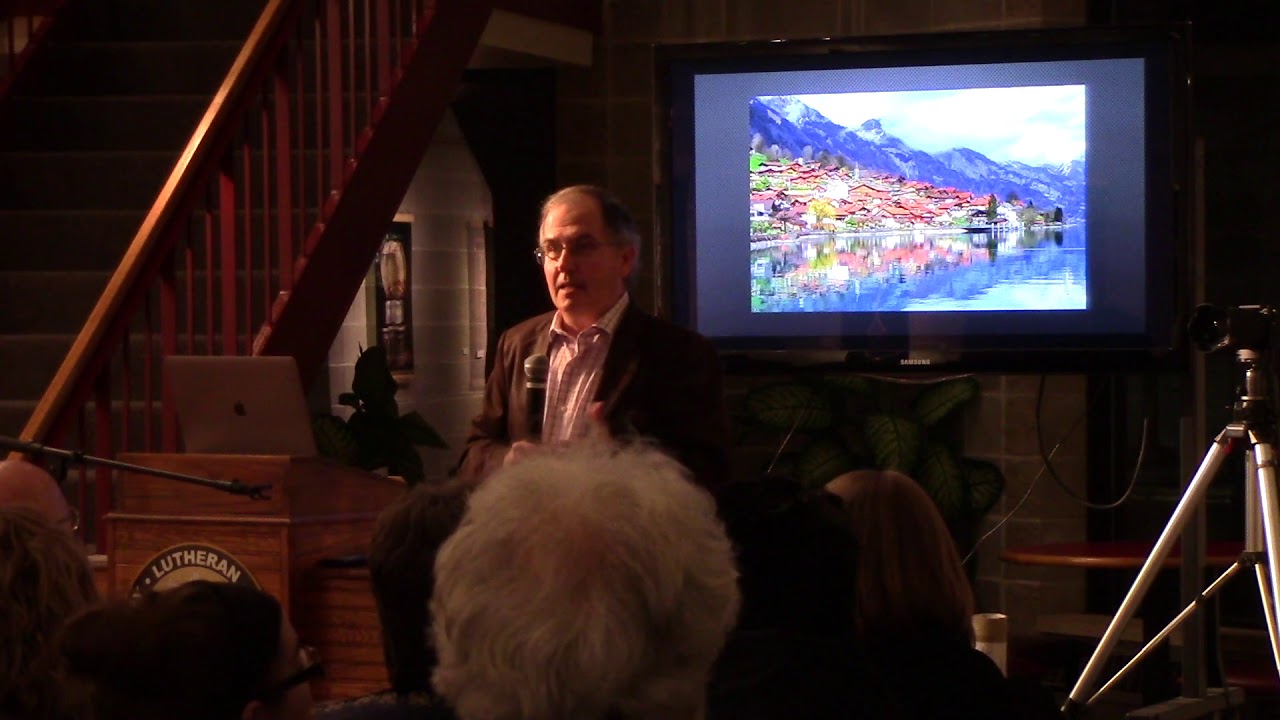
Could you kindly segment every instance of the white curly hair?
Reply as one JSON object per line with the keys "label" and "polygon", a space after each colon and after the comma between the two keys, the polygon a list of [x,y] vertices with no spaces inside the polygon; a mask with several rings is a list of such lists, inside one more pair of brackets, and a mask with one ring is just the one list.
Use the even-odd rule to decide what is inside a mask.
{"label": "white curly hair", "polygon": [[460,528],[439,551],[432,602],[434,642],[440,659],[433,683],[464,720],[596,720],[609,717],[683,720],[695,716],[702,708],[708,674],[737,616],[740,600],[733,552],[710,495],[692,482],[686,468],[648,444],[619,445],[597,439],[543,451],[495,472],[472,496]]}

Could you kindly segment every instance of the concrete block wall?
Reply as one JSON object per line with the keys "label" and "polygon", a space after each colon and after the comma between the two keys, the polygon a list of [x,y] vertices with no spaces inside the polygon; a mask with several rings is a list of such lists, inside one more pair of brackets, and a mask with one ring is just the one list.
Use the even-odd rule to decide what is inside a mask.
{"label": "concrete block wall", "polygon": [[[1039,617],[1046,614],[1083,612],[1085,604],[1085,579],[1084,570],[1014,565],[999,559],[1004,547],[1063,541],[1080,541],[1086,538],[1086,509],[1067,493],[1084,498],[1086,490],[1086,425],[1084,418],[1087,395],[1085,378],[1077,375],[1051,375],[1045,378],[1043,401],[1037,415],[1038,376],[981,375],[982,391],[965,418],[965,449],[968,456],[988,460],[1000,466],[1006,478],[1006,492],[980,526],[975,590],[980,610],[1008,613],[1012,633],[1031,634]],[[1045,454],[1049,454],[1056,481],[1041,459],[1039,433]]]}

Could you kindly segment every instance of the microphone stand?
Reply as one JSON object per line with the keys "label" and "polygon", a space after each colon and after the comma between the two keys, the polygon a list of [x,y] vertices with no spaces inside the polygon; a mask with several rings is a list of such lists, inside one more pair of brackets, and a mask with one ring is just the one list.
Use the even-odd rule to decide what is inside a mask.
{"label": "microphone stand", "polygon": [[56,458],[64,463],[71,462],[91,466],[97,466],[154,476],[209,488],[237,495],[246,496],[254,500],[266,500],[271,498],[268,492],[270,485],[249,485],[237,480],[215,480],[141,466],[89,455],[79,451],[72,451],[50,447],[36,443],[0,435],[0,451],[15,451],[22,454]]}

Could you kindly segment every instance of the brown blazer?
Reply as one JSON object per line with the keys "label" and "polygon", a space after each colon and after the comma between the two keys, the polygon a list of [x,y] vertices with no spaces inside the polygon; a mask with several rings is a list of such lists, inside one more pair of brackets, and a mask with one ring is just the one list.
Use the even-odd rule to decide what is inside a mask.
{"label": "brown blazer", "polygon": [[[612,338],[595,399],[605,403],[605,419],[614,437],[641,436],[651,438],[691,470],[700,484],[713,488],[727,481],[729,424],[723,393],[720,358],[710,342],[693,331],[655,317],[629,303]],[[457,470],[458,476],[476,483],[501,466],[512,441],[529,440],[523,362],[530,355],[548,353],[550,326],[554,311],[522,322],[506,331],[499,340],[494,366],[487,380],[482,412],[475,418]]]}

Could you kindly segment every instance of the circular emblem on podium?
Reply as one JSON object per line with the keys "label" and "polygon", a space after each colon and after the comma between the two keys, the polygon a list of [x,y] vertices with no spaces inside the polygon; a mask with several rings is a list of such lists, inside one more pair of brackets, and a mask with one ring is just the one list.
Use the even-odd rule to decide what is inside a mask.
{"label": "circular emblem on podium", "polygon": [[200,580],[241,584],[256,588],[260,586],[249,570],[232,555],[223,549],[207,544],[181,544],[164,549],[149,560],[138,573],[130,587],[130,596],[136,596],[147,592],[167,590],[189,581]]}

